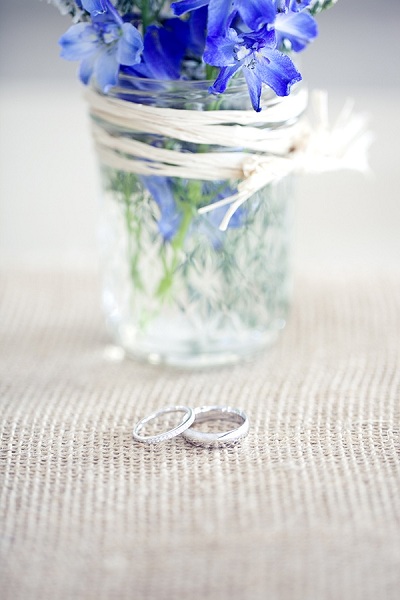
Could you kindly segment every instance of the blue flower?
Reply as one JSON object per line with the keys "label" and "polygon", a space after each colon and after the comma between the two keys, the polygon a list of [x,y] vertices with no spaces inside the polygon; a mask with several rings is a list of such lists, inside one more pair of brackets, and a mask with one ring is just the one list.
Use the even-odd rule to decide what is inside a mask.
{"label": "blue flower", "polygon": [[92,17],[95,16],[106,13],[107,11],[107,4],[106,0],[82,0],[82,5],[85,10],[90,13]]}
{"label": "blue flower", "polygon": [[280,2],[280,9],[277,14],[274,26],[275,28],[277,44],[278,47],[282,46],[286,41],[290,42],[290,47],[293,51],[298,52],[304,49],[308,43],[318,35],[318,30],[316,20],[304,9],[310,2],[310,0],[303,0],[299,2],[295,0],[287,0],[284,2]]}
{"label": "blue flower", "polygon": [[[205,47],[206,11],[201,9],[192,14],[186,21],[176,18],[166,19],[161,26],[152,25],[147,28],[144,38],[144,48],[140,63],[131,67],[124,67],[120,70],[127,75],[146,79],[163,80],[181,79],[182,74],[182,63],[185,58],[194,58],[199,62]],[[126,83],[122,77],[120,84],[123,88]],[[140,83],[136,81],[135,86],[140,88]]]}
{"label": "blue flower", "polygon": [[190,32],[188,23],[176,18],[165,20],[163,27],[152,25],[147,28],[144,38],[144,46],[141,63],[129,68],[124,68],[123,71],[128,74],[139,77],[163,80],[179,79],[182,60],[183,59],[190,40],[189,37]]}
{"label": "blue flower", "polygon": [[187,50],[188,54],[198,58],[201,58],[204,52],[206,40],[206,36],[208,13],[207,8],[204,7],[197,10],[192,13],[187,21],[189,28],[189,37]]}
{"label": "blue flower", "polygon": [[92,23],[79,23],[70,27],[66,33],[62,36],[59,42],[61,46],[61,56],[68,60],[80,60],[79,76],[82,82],[87,85],[93,74],[101,89],[106,92],[116,84],[120,65],[132,66],[139,62],[143,48],[142,38],[138,30],[130,23],[125,23],[115,8],[109,0],[82,0],[82,7],[91,14]]}
{"label": "blue flower", "polygon": [[221,67],[220,73],[210,90],[213,93],[224,93],[229,81],[239,70],[243,70],[249,90],[251,100],[254,110],[260,111],[260,100],[263,83],[272,88],[277,95],[284,96],[289,94],[291,85],[301,80],[301,76],[288,56],[280,52],[276,48],[275,32],[266,29],[239,35],[234,29],[229,29],[225,37],[209,38],[204,56],[205,61],[212,65]]}
{"label": "blue flower", "polygon": [[175,235],[181,223],[182,215],[176,203],[173,192],[172,185],[172,179],[164,176],[142,176],[140,179],[151,195],[159,208],[160,213],[160,217],[158,221],[158,228],[165,241],[171,240]]}
{"label": "blue flower", "polygon": [[243,22],[250,30],[255,31],[266,25],[274,22],[276,12],[273,0],[181,0],[178,2],[174,2],[171,6],[175,14],[179,16],[208,5],[208,35],[213,37],[218,36],[223,36],[235,16],[239,15]]}

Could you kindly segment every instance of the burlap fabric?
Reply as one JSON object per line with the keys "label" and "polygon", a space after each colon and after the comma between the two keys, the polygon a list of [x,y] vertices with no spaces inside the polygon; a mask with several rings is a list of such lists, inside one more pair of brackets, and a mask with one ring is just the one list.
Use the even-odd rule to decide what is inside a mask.
{"label": "burlap fabric", "polygon": [[[400,440],[399,436],[400,386],[400,278],[389,276],[299,277],[291,322],[277,346],[252,364],[209,372],[191,373],[159,369],[130,361],[114,362],[98,305],[99,288],[95,276],[48,273],[4,274],[1,289],[1,325],[2,555],[1,596],[3,600],[131,599],[144,600],[208,599],[217,600],[398,600],[400,593]],[[213,450],[192,447],[181,438],[151,448],[132,442],[131,430],[135,422],[150,411],[174,403],[194,405],[221,403],[245,408],[252,422],[249,437],[238,448]]]}

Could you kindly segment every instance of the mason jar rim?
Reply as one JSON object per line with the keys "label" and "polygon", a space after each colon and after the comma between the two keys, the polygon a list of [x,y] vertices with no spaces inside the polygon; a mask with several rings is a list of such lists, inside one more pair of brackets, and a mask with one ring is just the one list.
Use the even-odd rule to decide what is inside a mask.
{"label": "mason jar rim", "polygon": [[[232,102],[236,103],[234,108],[251,109],[251,103],[247,84],[243,76],[232,79],[224,93],[210,93],[209,89],[214,80],[166,79],[154,79],[138,77],[125,73],[121,73],[116,85],[105,94],[113,98],[122,98],[126,100],[145,104],[149,102],[157,106],[168,106],[173,107],[175,102],[179,108],[193,105],[196,110],[202,110],[199,106],[207,106],[217,102],[221,109],[231,108]],[[262,101],[263,107],[270,107],[281,103],[288,96],[278,96],[269,86],[263,85]],[[295,95],[302,87],[302,81],[293,86],[290,95]],[[94,87],[98,92],[103,93],[97,86],[94,81]]]}

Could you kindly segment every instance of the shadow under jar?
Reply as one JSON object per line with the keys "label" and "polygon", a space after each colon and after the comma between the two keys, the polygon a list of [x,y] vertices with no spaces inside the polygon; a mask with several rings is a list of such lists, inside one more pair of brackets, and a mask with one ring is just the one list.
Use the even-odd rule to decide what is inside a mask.
{"label": "shadow under jar", "polygon": [[[149,150],[162,148],[183,153],[193,162],[193,173],[180,177],[146,172],[152,155],[137,157],[118,152],[116,162],[105,159],[104,151],[99,153],[102,188],[100,247],[102,260],[103,302],[108,326],[115,341],[130,355],[152,363],[194,368],[236,363],[254,355],[273,342],[286,323],[291,289],[290,257],[292,213],[294,194],[293,175],[289,174],[257,191],[236,210],[224,232],[219,228],[229,205],[201,214],[199,209],[237,193],[238,180],[209,180],[196,177],[196,155],[211,152],[235,153],[247,151],[242,147],[232,148],[189,141],[176,134],[162,135],[147,126],[145,121],[128,127],[92,111],[95,129],[114,138],[142,142]],[[242,81],[234,82],[222,96],[208,94],[209,81],[151,81],[124,76],[106,97],[121,100],[124,104],[173,109],[178,126],[180,110],[195,116],[204,111],[251,111],[247,87]],[[286,139],[289,131],[301,116],[302,110],[287,111],[284,121],[267,122],[268,111],[286,101],[266,89],[263,98],[263,118],[256,127],[272,131],[274,139]],[[145,173],[129,167],[127,158],[143,161]],[[291,95],[299,94],[302,90],[296,87]]]}

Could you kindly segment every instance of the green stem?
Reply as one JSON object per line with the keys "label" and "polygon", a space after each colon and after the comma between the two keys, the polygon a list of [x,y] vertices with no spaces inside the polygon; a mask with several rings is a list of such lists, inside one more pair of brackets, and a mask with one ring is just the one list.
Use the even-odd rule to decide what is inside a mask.
{"label": "green stem", "polygon": [[[133,281],[137,288],[143,289],[143,286],[139,272],[138,266],[140,254],[139,242],[141,235],[141,223],[136,219],[134,214],[132,211],[132,205],[131,201],[132,189],[131,180],[129,176],[125,175],[123,179],[122,192],[125,211],[125,217],[128,233],[128,241],[130,265],[130,273]],[[135,222],[135,228],[133,225]]]}
{"label": "green stem", "polygon": [[182,205],[183,216],[180,226],[170,245],[173,252],[171,263],[168,265],[166,260],[163,260],[165,272],[163,277],[161,280],[157,290],[157,296],[161,298],[167,297],[172,287],[175,273],[180,261],[180,253],[183,247],[187,233],[193,217],[193,209],[190,203]]}
{"label": "green stem", "polygon": [[143,30],[143,36],[145,33],[147,28],[151,23],[152,19],[150,13],[147,0],[141,0],[141,5],[140,3],[141,9],[142,24]]}
{"label": "green stem", "polygon": [[212,81],[210,80],[214,80],[216,77],[218,72],[218,68],[208,64],[206,64],[205,67],[206,79]]}

